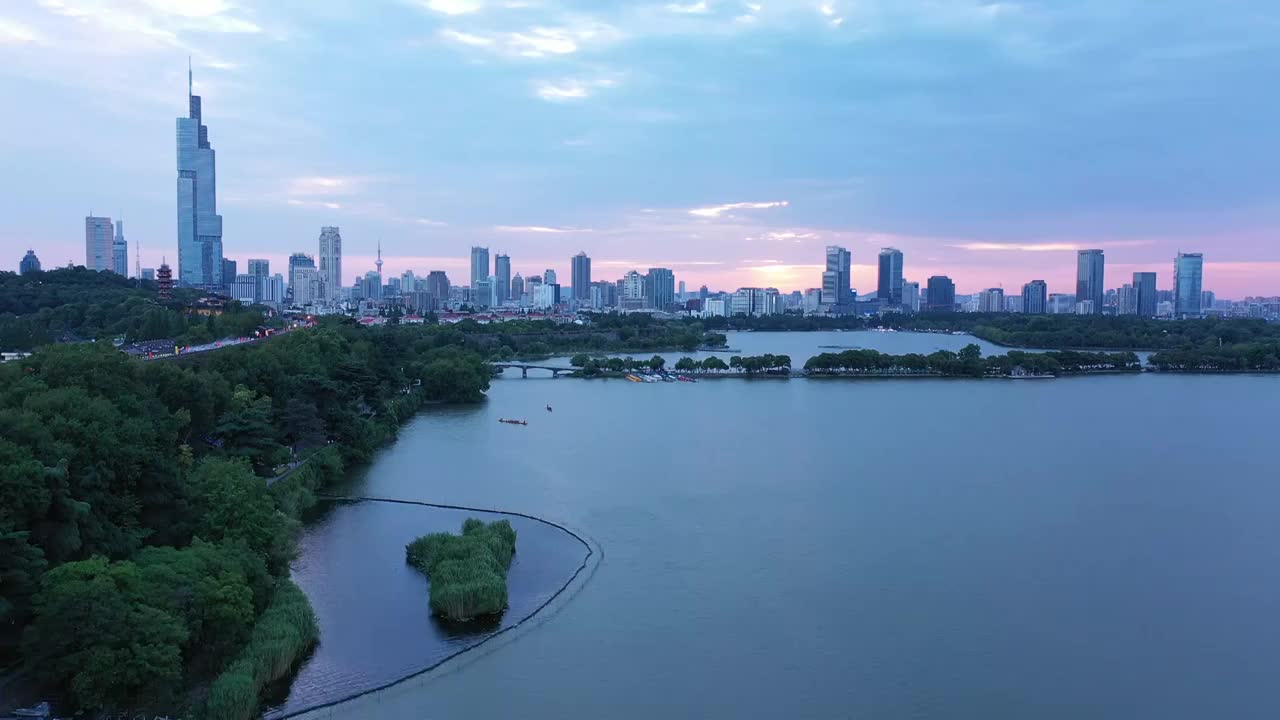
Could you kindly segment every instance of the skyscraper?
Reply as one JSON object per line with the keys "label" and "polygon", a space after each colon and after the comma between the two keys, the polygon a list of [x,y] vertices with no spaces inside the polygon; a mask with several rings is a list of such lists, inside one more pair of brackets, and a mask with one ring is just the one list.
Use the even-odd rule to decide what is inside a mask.
{"label": "skyscraper", "polygon": [[1047,283],[1042,280],[1033,280],[1022,287],[1022,312],[1029,314],[1044,314],[1048,312],[1048,302]]}
{"label": "skyscraper", "polygon": [[110,218],[89,216],[85,218],[86,268],[100,272],[112,269],[112,256],[113,238],[112,223]]}
{"label": "skyscraper", "polygon": [[557,274],[555,270],[548,268],[543,272],[543,283],[549,285],[558,284]]}
{"label": "skyscraper", "polygon": [[430,296],[432,300],[432,304],[434,308],[442,307],[449,301],[450,291],[450,283],[446,273],[443,271],[430,271],[426,280],[426,291]]}
{"label": "skyscraper", "polygon": [[1102,310],[1105,291],[1104,286],[1104,254],[1102,249],[1078,250],[1076,298],[1077,304],[1086,302],[1090,303],[1086,307],[1086,314],[1098,314]]}
{"label": "skyscraper", "polygon": [[123,232],[123,220],[117,220],[115,227],[115,233],[112,245],[112,269],[115,273],[124,277],[128,277],[128,250],[126,241]]}
{"label": "skyscraper", "polygon": [[589,304],[591,297],[591,260],[584,251],[572,257],[571,264],[572,297],[582,305]]}
{"label": "skyscraper", "polygon": [[[294,253],[289,256],[287,276],[288,291],[297,303],[297,295],[294,291],[294,287],[298,284],[298,271],[305,269],[316,270],[316,265],[314,259],[304,253]],[[315,287],[306,290],[308,301],[312,303],[318,300],[318,291]],[[312,274],[308,281],[318,283],[318,272]]]}
{"label": "skyscraper", "polygon": [[1203,255],[1199,253],[1185,253],[1179,252],[1175,258],[1174,279],[1174,314],[1176,318],[1198,317],[1203,314],[1202,296]]}
{"label": "skyscraper", "polygon": [[320,296],[323,302],[331,305],[337,303],[341,296],[342,286],[342,240],[338,226],[323,226],[321,230],[318,250],[320,285]]}
{"label": "skyscraper", "polygon": [[177,119],[177,196],[178,282],[180,286],[216,289],[222,285],[222,219],[216,208],[216,185],[215,152],[209,143],[207,127],[202,122],[201,98],[192,94],[191,72],[189,68],[189,117]]}
{"label": "skyscraper", "polygon": [[645,296],[649,306],[661,310],[674,302],[675,282],[672,270],[665,268],[650,268],[645,278]]}
{"label": "skyscraper", "polygon": [[520,303],[523,297],[525,289],[525,283],[523,277],[517,272],[513,278],[512,278],[510,287],[511,293],[510,298]]}
{"label": "skyscraper", "polygon": [[912,312],[917,312],[920,308],[920,290],[918,282],[910,282],[904,280],[902,284],[902,304],[905,310]]}
{"label": "skyscraper", "polygon": [[902,300],[903,265],[903,253],[895,248],[883,248],[879,255],[879,277],[877,297],[882,301],[892,305],[901,304]]}
{"label": "skyscraper", "polygon": [[1134,272],[1132,283],[1136,299],[1136,314],[1145,317],[1156,317],[1158,295],[1157,286],[1157,274],[1153,272]]}
{"label": "skyscraper", "polygon": [[948,276],[932,276],[927,280],[926,300],[927,310],[948,312],[955,311],[955,284]]}
{"label": "skyscraper", "polygon": [[259,277],[265,277],[269,276],[269,260],[265,259],[260,259],[250,258],[247,262],[247,273]]}
{"label": "skyscraper", "polygon": [[511,297],[511,269],[509,255],[498,253],[494,258],[494,270],[493,274],[494,282],[492,291],[495,304],[500,306],[508,301]]}
{"label": "skyscraper", "polygon": [[41,264],[33,249],[29,249],[26,254],[21,260],[19,266],[19,273],[24,274],[41,271]]}
{"label": "skyscraper", "polygon": [[224,258],[221,263],[222,267],[221,278],[221,288],[228,291],[230,287],[235,280],[237,273],[237,262],[232,259]]}
{"label": "skyscraper", "polygon": [[489,255],[488,248],[484,247],[474,246],[471,249],[470,280],[471,287],[475,288],[478,283],[486,280],[490,274]]}
{"label": "skyscraper", "polygon": [[826,246],[826,266],[822,278],[822,304],[834,308],[839,311],[849,308],[852,304],[851,275],[851,255],[845,248],[837,246]]}
{"label": "skyscraper", "polygon": [[982,291],[979,295],[979,312],[990,313],[1005,312],[1003,288],[991,288]]}

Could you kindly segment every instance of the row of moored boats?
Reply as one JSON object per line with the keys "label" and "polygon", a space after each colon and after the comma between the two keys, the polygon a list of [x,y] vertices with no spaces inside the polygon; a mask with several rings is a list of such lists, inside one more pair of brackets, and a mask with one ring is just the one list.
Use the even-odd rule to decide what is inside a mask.
{"label": "row of moored boats", "polygon": [[635,374],[627,374],[625,377],[628,381],[640,383],[673,382],[697,382],[697,380],[686,375],[677,374],[666,372],[659,372],[655,373]]}

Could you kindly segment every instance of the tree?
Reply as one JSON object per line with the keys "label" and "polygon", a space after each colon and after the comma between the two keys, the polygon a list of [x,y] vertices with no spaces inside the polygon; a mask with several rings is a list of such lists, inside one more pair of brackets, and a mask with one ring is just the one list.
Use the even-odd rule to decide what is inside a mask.
{"label": "tree", "polygon": [[580,353],[573,356],[570,361],[571,366],[580,368],[586,365],[590,360],[590,356],[584,353]]}
{"label": "tree", "polygon": [[279,420],[285,436],[297,451],[322,445],[326,438],[325,427],[314,402],[306,399],[294,397],[288,400]]}
{"label": "tree", "polygon": [[283,447],[275,440],[275,426],[272,422],[271,401],[269,397],[255,397],[255,393],[244,386],[239,386],[233,395],[230,409],[221,415],[213,433],[223,444],[229,454],[248,459],[259,474],[269,474],[273,466],[284,459]]}
{"label": "tree", "polygon": [[678,371],[692,371],[697,369],[698,363],[690,357],[682,357],[674,364],[674,369]]}
{"label": "tree", "polygon": [[665,359],[659,355],[654,355],[648,362],[648,367],[653,370],[658,371],[663,369],[665,365]]}
{"label": "tree", "polygon": [[277,510],[263,479],[256,476],[246,462],[229,459],[207,458],[199,463],[187,482],[191,499],[194,535],[208,542],[242,542],[252,551],[267,560],[268,567],[276,571],[283,569],[292,556],[292,521]]}
{"label": "tree", "polygon": [[729,369],[729,366],[717,356],[711,356],[702,361],[702,365],[703,369],[718,372]]}
{"label": "tree", "polygon": [[729,363],[729,367],[733,369],[739,369],[743,367],[743,357],[735,355],[731,357]]}

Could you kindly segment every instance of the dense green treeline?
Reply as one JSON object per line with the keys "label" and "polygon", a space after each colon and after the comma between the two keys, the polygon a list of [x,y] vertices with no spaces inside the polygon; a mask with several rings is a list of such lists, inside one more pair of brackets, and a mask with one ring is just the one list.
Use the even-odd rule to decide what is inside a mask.
{"label": "dense green treeline", "polygon": [[575,352],[645,352],[669,350],[693,351],[703,347],[724,347],[725,338],[722,334],[707,332],[700,323],[693,321],[676,322],[657,320],[643,313],[627,314],[594,314],[589,316],[591,322],[583,325],[559,323],[549,320],[516,320],[483,324],[466,319],[448,327],[460,334],[463,343],[495,360],[530,359]]}
{"label": "dense green treeline", "polygon": [[189,313],[184,308],[199,296],[195,291],[176,290],[174,303],[162,304],[157,300],[155,282],[141,283],[115,274],[74,267],[20,275],[12,272],[0,272],[0,351],[25,351],[64,339],[64,335],[83,340],[107,340],[122,338],[127,342],[158,339],[174,339],[181,344],[201,344],[227,337],[247,336],[264,321],[261,310],[240,307],[239,303],[229,302],[225,314],[204,316]]}
{"label": "dense green treeline", "polygon": [[1017,374],[1050,375],[1105,371],[1139,371],[1139,358],[1132,352],[1113,353],[1070,351],[1053,351],[1038,353],[1015,351],[983,358],[979,346],[970,343],[957,353],[941,350],[928,355],[918,354],[892,355],[872,350],[848,350],[837,353],[824,353],[812,357],[805,363],[805,371],[811,374],[890,375],[929,375],[953,377],[1004,377]]}
{"label": "dense green treeline", "polygon": [[406,546],[406,560],[430,578],[430,606],[433,612],[450,620],[461,621],[501,612],[507,605],[506,575],[515,551],[516,534],[507,520],[486,523],[470,517],[463,524],[461,534],[435,533],[420,537]]}
{"label": "dense green treeline", "polygon": [[[435,328],[362,328],[349,321],[336,320],[256,346],[229,348],[180,362],[146,362],[127,357],[104,343],[46,346],[23,362],[0,365],[0,650],[10,660],[18,653],[42,686],[86,710],[139,710],[243,718],[255,712],[260,687],[283,674],[314,640],[314,621],[286,580],[299,512],[310,504],[314,490],[341,475],[344,464],[365,459],[426,401],[478,401],[489,384],[489,369],[479,355],[450,345],[448,334]],[[287,473],[288,477],[268,488],[267,479]]]}
{"label": "dense green treeline", "polygon": [[1188,372],[1243,372],[1256,371],[1269,372],[1280,371],[1280,340],[1270,342],[1242,343],[1220,347],[1213,345],[1160,351],[1149,357],[1148,362],[1158,369],[1165,371]]}

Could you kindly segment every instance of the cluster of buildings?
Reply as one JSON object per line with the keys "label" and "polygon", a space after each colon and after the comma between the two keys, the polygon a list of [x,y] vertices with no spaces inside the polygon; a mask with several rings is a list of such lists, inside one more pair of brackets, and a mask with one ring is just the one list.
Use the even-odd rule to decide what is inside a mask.
{"label": "cluster of buildings", "polygon": [[[921,311],[1016,312],[1035,314],[1109,314],[1188,318],[1217,314],[1280,319],[1280,298],[1247,298],[1242,302],[1220,302],[1203,287],[1203,255],[1179,252],[1173,267],[1173,290],[1158,290],[1156,272],[1137,272],[1120,287],[1106,289],[1104,251],[1096,249],[1078,251],[1075,293],[1051,293],[1045,280],[1031,280],[1016,294],[996,286],[971,295],[957,295],[954,280],[944,275],[930,276],[923,285],[904,278],[904,254],[896,248],[883,248],[879,255],[875,293],[861,297],[852,286],[851,253],[841,246],[827,246],[820,286],[785,294],[772,287],[743,287],[731,292],[711,292],[705,286],[690,294],[669,268],[634,269],[616,280],[593,280],[591,258],[583,251],[570,258],[570,284],[562,287],[554,269],[513,275],[510,256],[481,247],[471,247],[468,285],[453,285],[442,269],[384,278],[380,245],[375,266],[345,287],[342,280],[342,238],[338,227],[321,227],[316,254],[292,253],[285,273],[272,273],[268,259],[249,258],[243,271],[223,254],[222,221],[216,206],[216,158],[202,114],[201,97],[193,94],[189,69],[188,116],[176,119],[178,260],[176,277],[167,263],[157,269],[142,268],[135,258],[135,276],[158,281],[167,295],[174,286],[202,289],[244,302],[323,313],[334,312],[376,315],[396,306],[408,313],[472,311],[557,313],[584,310],[693,314],[704,316],[767,315],[789,312],[826,315],[908,313]],[[85,218],[85,267],[129,276],[128,249],[122,220],[90,215]],[[41,263],[32,249],[20,261],[20,272],[40,271]]]}

